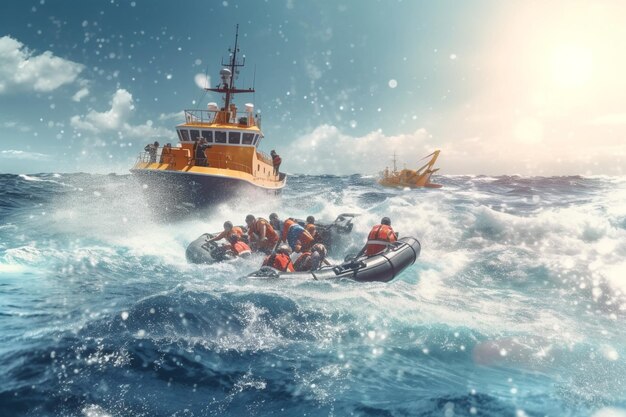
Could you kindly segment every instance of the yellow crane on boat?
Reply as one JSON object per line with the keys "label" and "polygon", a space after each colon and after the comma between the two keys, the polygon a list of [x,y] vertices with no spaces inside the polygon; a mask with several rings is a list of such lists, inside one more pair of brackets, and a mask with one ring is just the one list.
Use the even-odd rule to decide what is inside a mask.
{"label": "yellow crane on boat", "polygon": [[440,168],[432,169],[440,153],[440,149],[435,151],[421,159],[422,160],[429,158],[428,162],[417,170],[403,169],[400,171],[397,170],[396,161],[396,154],[393,155],[393,170],[390,170],[387,166],[381,174],[381,177],[378,182],[383,186],[401,188],[418,188],[422,187],[431,188],[442,188],[441,184],[430,183],[431,175],[439,170]]}

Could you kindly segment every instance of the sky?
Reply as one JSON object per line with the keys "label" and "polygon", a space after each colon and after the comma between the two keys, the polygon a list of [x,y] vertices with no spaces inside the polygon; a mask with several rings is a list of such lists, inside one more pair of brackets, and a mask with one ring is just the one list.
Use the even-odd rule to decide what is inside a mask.
{"label": "sky", "polygon": [[441,148],[438,164],[442,174],[503,175],[626,175],[626,1],[610,1],[382,0],[227,0],[221,1],[104,0],[3,0],[0,15],[0,173],[70,172],[126,173],[147,142],[176,143],[175,126],[183,121],[183,109],[206,108],[207,102],[220,102],[220,96],[202,91],[203,86],[216,84],[223,60],[234,43],[235,26],[239,23],[240,51],[247,58],[235,84],[241,88],[255,87],[256,93],[235,98],[240,107],[251,101],[262,116],[263,150],[277,149],[286,172],[312,174],[378,174],[396,152],[400,166],[416,168],[423,156]]}

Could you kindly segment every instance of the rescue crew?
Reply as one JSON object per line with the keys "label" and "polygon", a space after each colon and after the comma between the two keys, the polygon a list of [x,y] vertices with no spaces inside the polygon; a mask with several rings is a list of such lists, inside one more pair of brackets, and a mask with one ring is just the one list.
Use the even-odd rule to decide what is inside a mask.
{"label": "rescue crew", "polygon": [[233,226],[233,223],[230,221],[226,221],[223,225],[224,231],[220,233],[214,237],[208,240],[209,242],[218,241],[222,239],[228,239],[234,234],[240,237],[242,237],[244,233],[241,227]]}
{"label": "rescue crew", "polygon": [[283,222],[281,221],[276,213],[272,213],[269,215],[269,219],[270,223],[274,229],[274,230],[278,231],[282,231],[283,227]]}
{"label": "rescue crew", "polygon": [[294,267],[290,257],[291,252],[291,248],[283,243],[277,248],[276,252],[266,257],[263,263],[263,266],[268,266],[278,270],[282,272],[295,272]]}
{"label": "rescue crew", "polygon": [[391,226],[391,220],[387,217],[382,217],[380,224],[373,227],[370,232],[365,246],[362,251],[365,255],[370,256],[377,254],[383,251],[388,247],[390,243],[397,241],[397,236]]}
{"label": "rescue crew", "polygon": [[314,216],[310,215],[306,218],[306,222],[305,229],[313,238],[315,242],[321,242],[321,237],[318,233],[316,229]]}
{"label": "rescue crew", "polygon": [[251,254],[251,248],[243,241],[239,235],[232,233],[228,238],[230,244],[226,248],[226,254],[235,257],[249,257]]}
{"label": "rescue crew", "polygon": [[307,251],[312,245],[314,243],[313,238],[305,229],[292,218],[289,218],[284,221],[282,230],[281,241],[288,243],[288,244],[294,252]]}
{"label": "rescue crew", "polygon": [[156,162],[157,152],[159,147],[159,143],[160,142],[156,141],[152,144],[149,144],[144,147],[144,149],[149,155],[149,162],[152,163]]}
{"label": "rescue crew", "polygon": [[322,263],[323,262],[327,263],[326,258],[327,254],[327,250],[324,245],[320,243],[316,243],[311,247],[310,251],[303,252],[294,263],[294,267],[295,271],[314,271],[320,268]]}
{"label": "rescue crew", "polygon": [[255,218],[255,215],[250,214],[246,216],[245,220],[248,227],[248,232],[249,240],[254,249],[260,251],[270,254],[273,251],[279,240],[279,235],[268,221],[262,218]]}
{"label": "rescue crew", "polygon": [[274,175],[279,175],[279,170],[282,160],[279,155],[274,151],[276,150],[272,150],[270,153],[272,160],[274,171]]}

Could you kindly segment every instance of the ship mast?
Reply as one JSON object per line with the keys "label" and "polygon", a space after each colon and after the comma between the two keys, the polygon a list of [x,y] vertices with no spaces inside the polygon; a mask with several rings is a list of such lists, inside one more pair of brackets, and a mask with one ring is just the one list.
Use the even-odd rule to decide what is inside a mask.
{"label": "ship mast", "polygon": [[234,84],[234,80],[239,71],[236,69],[245,65],[245,57],[240,61],[237,60],[237,52],[239,52],[238,45],[238,23],[236,26],[236,31],[235,44],[233,49],[228,48],[231,55],[228,63],[224,63],[223,58],[221,64],[221,65],[227,67],[220,70],[221,83],[215,88],[205,88],[206,91],[211,91],[225,94],[224,101],[224,109],[222,110],[228,111],[231,103],[231,97],[233,94],[244,93],[252,93],[256,91],[252,88],[246,89],[237,89]]}
{"label": "ship mast", "polygon": [[393,160],[393,172],[396,173],[397,171],[397,165],[396,152],[394,151],[393,157],[392,162]]}

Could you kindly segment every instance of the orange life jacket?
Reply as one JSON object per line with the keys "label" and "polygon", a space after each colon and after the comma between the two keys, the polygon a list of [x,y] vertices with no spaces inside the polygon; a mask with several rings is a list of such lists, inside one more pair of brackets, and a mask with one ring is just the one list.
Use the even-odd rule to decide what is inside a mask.
{"label": "orange life jacket", "polygon": [[307,225],[306,223],[305,229],[313,238],[317,240],[317,235],[316,226],[312,223],[308,223]]}
{"label": "orange life jacket", "polygon": [[243,231],[240,227],[236,226],[234,226],[230,231],[226,231],[226,230],[222,231],[217,237],[216,235],[216,240],[225,239],[226,239],[235,234],[240,237],[243,236]]}
{"label": "orange life jacket", "polygon": [[238,241],[233,244],[231,244],[231,248],[234,253],[238,256],[247,255],[247,254],[251,254],[251,249],[245,242],[241,241]]}
{"label": "orange life jacket", "polygon": [[294,267],[296,271],[310,271],[312,268],[312,261],[311,257],[314,252],[318,252],[321,257],[321,261],[325,260],[327,253],[327,248],[322,244],[317,244],[313,245],[311,249],[307,251],[302,253],[294,263]]}
{"label": "orange life jacket", "polygon": [[272,159],[273,161],[273,165],[275,166],[280,165],[282,161],[279,155],[275,154]]}
{"label": "orange life jacket", "polygon": [[252,240],[257,240],[261,238],[262,225],[265,225],[266,229],[265,236],[268,240],[268,244],[274,245],[278,240],[279,236],[270,223],[266,220],[262,218],[257,218],[251,225],[248,230],[248,234]]}
{"label": "orange life jacket", "polygon": [[397,238],[391,226],[381,224],[373,227],[370,232],[367,239],[365,254],[369,256],[376,254],[386,249],[389,243],[395,242]]}
{"label": "orange life jacket", "polygon": [[283,272],[295,272],[294,267],[289,256],[283,253],[276,253],[269,256],[264,260],[263,265],[265,266],[269,266]]}

